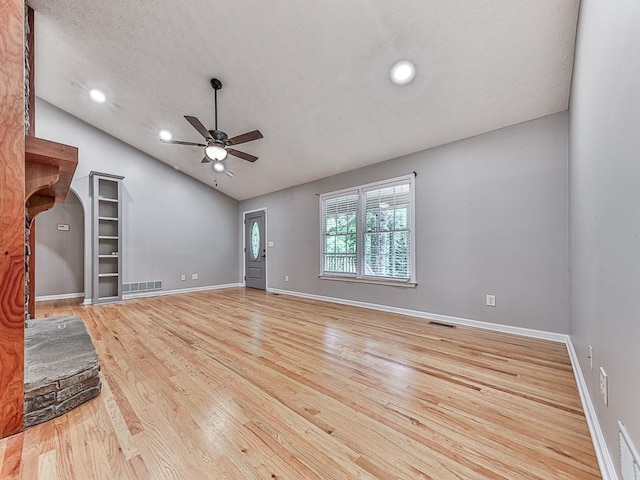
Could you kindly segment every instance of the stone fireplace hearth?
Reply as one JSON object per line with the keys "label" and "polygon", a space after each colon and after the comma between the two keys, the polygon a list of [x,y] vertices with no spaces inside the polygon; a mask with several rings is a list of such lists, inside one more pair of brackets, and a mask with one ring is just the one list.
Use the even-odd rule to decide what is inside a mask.
{"label": "stone fireplace hearth", "polygon": [[73,316],[28,320],[28,326],[25,330],[25,377],[24,428],[32,426],[62,415],[99,394],[101,390],[98,359],[96,351],[82,319]]}

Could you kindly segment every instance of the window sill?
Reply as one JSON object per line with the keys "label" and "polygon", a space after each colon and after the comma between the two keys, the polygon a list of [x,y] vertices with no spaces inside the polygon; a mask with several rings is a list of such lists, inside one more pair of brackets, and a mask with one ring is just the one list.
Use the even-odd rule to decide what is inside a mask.
{"label": "window sill", "polygon": [[361,283],[373,284],[409,288],[414,288],[417,286],[417,282],[412,281],[377,278],[368,278],[348,276],[328,275],[319,274],[318,277],[323,280],[329,280],[346,282]]}

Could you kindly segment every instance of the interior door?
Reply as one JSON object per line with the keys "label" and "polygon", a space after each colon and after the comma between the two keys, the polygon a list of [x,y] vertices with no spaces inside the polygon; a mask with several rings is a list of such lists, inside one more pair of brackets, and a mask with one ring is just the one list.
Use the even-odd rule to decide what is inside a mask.
{"label": "interior door", "polygon": [[245,214],[244,224],[245,226],[245,285],[248,287],[266,290],[266,260],[265,237],[265,210]]}

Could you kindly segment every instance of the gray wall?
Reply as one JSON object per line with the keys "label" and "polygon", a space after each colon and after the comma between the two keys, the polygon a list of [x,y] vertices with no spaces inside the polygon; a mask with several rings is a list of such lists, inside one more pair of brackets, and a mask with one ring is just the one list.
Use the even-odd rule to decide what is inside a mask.
{"label": "gray wall", "polygon": [[[570,332],[614,462],[618,463],[617,420],[624,421],[636,445],[640,447],[640,118],[640,3],[636,0],[620,0],[613,5],[605,0],[583,0],[581,6],[570,114],[570,181],[571,311]],[[604,366],[609,376],[609,406],[604,406],[600,398],[598,368]],[[587,355],[589,344],[594,348],[594,371],[590,370]]]}
{"label": "gray wall", "polygon": [[[197,181],[41,100],[37,98],[36,111],[36,134],[40,137],[79,147],[79,161],[72,185],[85,208],[85,294],[88,299],[91,294],[91,213],[89,191],[89,174],[91,170],[123,176],[123,283],[162,280],[164,290],[237,283],[239,279],[239,241],[237,223],[238,202]],[[199,273],[199,280],[191,280],[191,273]],[[186,282],[179,279],[183,273],[187,276]]]}
{"label": "gray wall", "polygon": [[[79,294],[84,294],[84,212],[80,201],[73,191],[70,191],[65,202],[56,204],[53,208],[38,215],[36,219],[36,254],[35,258],[36,284],[36,296]],[[64,224],[69,225],[69,231],[57,231],[58,224]]]}
{"label": "gray wall", "polygon": [[[567,168],[568,114],[565,112],[317,181],[241,202],[239,212],[267,206],[267,238],[276,244],[267,250],[268,287],[399,307],[483,321],[563,333],[568,333],[568,176]],[[319,280],[319,207],[317,194],[407,174],[416,171],[416,198],[417,288],[409,288]],[[496,294],[497,307],[485,307],[485,294]]]}

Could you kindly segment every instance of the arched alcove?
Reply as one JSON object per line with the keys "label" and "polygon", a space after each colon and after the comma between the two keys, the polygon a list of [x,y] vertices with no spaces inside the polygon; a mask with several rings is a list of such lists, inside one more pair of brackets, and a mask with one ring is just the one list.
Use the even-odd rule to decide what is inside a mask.
{"label": "arched alcove", "polygon": [[56,203],[53,208],[40,214],[37,219],[36,237],[35,282],[36,301],[70,298],[84,298],[85,288],[84,276],[85,272],[84,238],[85,234],[85,214],[81,200],[71,188],[64,203]]}

